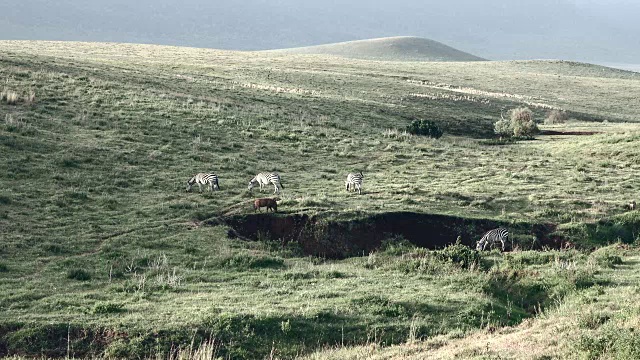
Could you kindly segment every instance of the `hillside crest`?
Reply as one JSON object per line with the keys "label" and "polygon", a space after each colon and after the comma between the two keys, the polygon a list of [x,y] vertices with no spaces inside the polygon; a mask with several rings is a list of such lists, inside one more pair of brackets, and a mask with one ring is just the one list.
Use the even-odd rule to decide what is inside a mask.
{"label": "hillside crest", "polygon": [[467,53],[436,41],[425,38],[408,36],[399,36],[397,37],[389,37],[351,41],[321,45],[277,50],[272,50],[268,52],[277,53],[310,54],[330,55],[350,58],[372,60],[401,61],[482,61],[486,59]]}

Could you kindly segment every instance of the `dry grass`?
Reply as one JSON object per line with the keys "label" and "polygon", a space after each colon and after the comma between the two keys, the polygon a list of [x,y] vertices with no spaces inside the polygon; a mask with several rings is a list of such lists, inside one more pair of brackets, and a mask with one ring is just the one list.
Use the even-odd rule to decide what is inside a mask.
{"label": "dry grass", "polygon": [[5,88],[0,93],[0,101],[4,101],[8,104],[13,105],[17,104],[20,97],[15,91],[12,91]]}

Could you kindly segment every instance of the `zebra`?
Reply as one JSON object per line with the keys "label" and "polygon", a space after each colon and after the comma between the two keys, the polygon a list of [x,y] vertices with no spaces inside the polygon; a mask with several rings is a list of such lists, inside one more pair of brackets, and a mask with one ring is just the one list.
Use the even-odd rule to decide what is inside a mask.
{"label": "zebra", "polygon": [[275,173],[259,173],[249,181],[248,189],[250,192],[254,186],[259,183],[261,193],[265,185],[273,184],[275,189],[274,194],[280,193],[280,188],[285,189],[281,181],[279,174]]}
{"label": "zebra", "polygon": [[508,240],[509,232],[504,228],[496,228],[485,233],[482,238],[478,242],[476,248],[477,251],[482,251],[486,249],[487,245],[493,245],[499,242],[501,243],[501,247],[503,252],[505,249],[505,244]]}
{"label": "zebra", "polygon": [[211,173],[198,173],[189,180],[187,181],[187,185],[186,190],[189,191],[191,190],[193,184],[198,184],[200,192],[202,192],[202,185],[208,184],[209,191],[216,190],[220,190],[218,182],[218,175]]}
{"label": "zebra", "polygon": [[353,187],[354,192],[356,189],[360,195],[361,193],[361,189],[364,176],[361,171],[358,173],[350,173],[347,175],[347,179],[345,185],[346,185],[346,189],[349,193],[351,187]]}

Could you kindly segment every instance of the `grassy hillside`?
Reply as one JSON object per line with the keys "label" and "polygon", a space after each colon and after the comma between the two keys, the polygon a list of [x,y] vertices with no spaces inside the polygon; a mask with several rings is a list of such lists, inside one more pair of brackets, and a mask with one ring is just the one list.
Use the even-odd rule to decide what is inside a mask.
{"label": "grassy hillside", "polygon": [[[497,286],[491,263],[469,269],[458,265],[460,249],[442,253],[415,249],[393,238],[381,253],[341,260],[306,257],[295,244],[241,241],[228,227],[211,221],[221,214],[251,214],[248,180],[259,171],[279,171],[286,186],[278,206],[284,215],[305,213],[324,219],[349,219],[394,211],[447,214],[505,221],[549,222],[604,243],[617,239],[632,242],[637,233],[602,232],[609,227],[588,225],[607,216],[615,219],[613,226],[637,222],[637,214],[622,207],[638,193],[639,139],[638,74],[583,64],[562,62],[438,63],[373,62],[317,56],[235,52],[141,45],[6,41],[0,47],[0,154],[0,354],[86,355],[139,356],[168,352],[172,344],[189,344],[192,339],[216,338],[221,356],[252,359],[274,352],[286,358],[311,352],[324,345],[405,342],[413,325],[421,338],[441,334],[464,334],[489,324],[514,325],[535,313],[531,304],[550,305],[555,300],[544,277],[515,276],[527,286],[506,290]],[[528,104],[541,120],[549,108],[565,108],[575,120],[553,129],[596,131],[594,136],[544,136],[503,146],[491,146],[492,126],[503,110]],[[214,193],[185,192],[186,179],[201,170],[218,173],[222,191]],[[433,119],[446,133],[440,140],[405,135],[402,131],[415,118]],[[364,195],[347,194],[343,188],[347,171],[361,170],[365,173]],[[582,286],[572,272],[550,275],[561,287],[558,300]]]}
{"label": "grassy hillside", "polygon": [[[518,326],[499,328],[490,325],[462,337],[455,333],[433,337],[425,341],[413,337],[405,344],[385,348],[371,344],[355,347],[335,347],[315,353],[303,358],[316,360],[339,359],[452,359],[456,358],[473,359],[499,358],[504,359],[634,359],[640,356],[640,337],[637,333],[640,307],[636,301],[638,289],[638,256],[636,252],[624,257],[624,263],[617,266],[604,266],[595,277],[602,283],[577,292],[558,302],[551,308],[543,311],[534,318],[525,321]],[[612,248],[603,248],[592,255],[591,260],[596,258],[603,259],[603,254],[608,252],[612,256]],[[556,260],[554,266],[561,268],[567,265],[576,265],[573,261],[565,262]],[[532,267],[523,271],[535,271]]]}
{"label": "grassy hillside", "polygon": [[484,59],[462,51],[453,48],[433,40],[423,38],[406,36],[404,37],[392,37],[362,40],[352,41],[322,45],[287,49],[268,51],[266,53],[279,54],[277,53],[290,54],[314,54],[338,56],[348,58],[391,61],[480,61]]}

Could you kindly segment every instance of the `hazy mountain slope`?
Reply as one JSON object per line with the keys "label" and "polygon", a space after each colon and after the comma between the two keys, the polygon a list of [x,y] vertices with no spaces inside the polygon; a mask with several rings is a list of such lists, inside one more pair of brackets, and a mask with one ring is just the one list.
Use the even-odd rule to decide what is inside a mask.
{"label": "hazy mountain slope", "polygon": [[460,0],[446,2],[406,0],[391,1],[387,0],[372,4],[364,0],[319,2],[286,0],[271,1],[249,0],[242,2],[226,2],[195,0],[176,2],[165,0],[132,2],[117,0],[106,3],[67,0],[53,3],[42,0],[28,0],[17,2],[0,2],[0,37],[6,39],[78,40],[149,43],[243,50],[257,50],[299,47],[362,39],[403,35],[419,36],[436,40],[485,58],[504,59],[558,58],[587,61],[640,63],[640,40],[635,34],[640,33],[640,27],[630,14],[637,14],[638,5],[619,0],[600,5],[587,1],[553,0],[508,2],[503,0],[474,1]]}
{"label": "hazy mountain slope", "polygon": [[413,37],[392,37],[390,38],[383,38],[363,40],[338,43],[307,47],[295,48],[272,51],[274,53],[319,54],[332,55],[353,58],[395,61],[479,61],[484,59],[462,51],[453,48],[439,42],[423,38]]}

